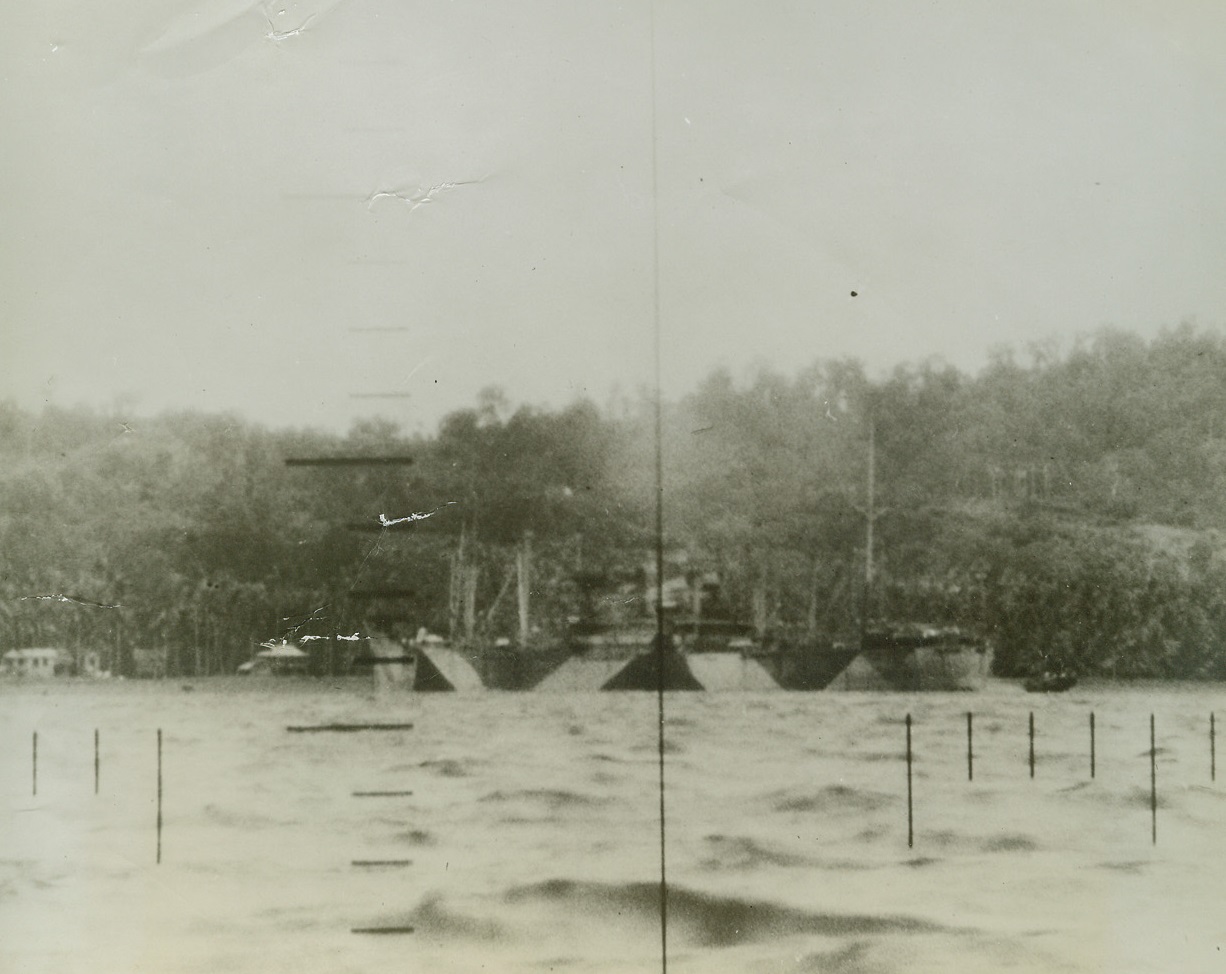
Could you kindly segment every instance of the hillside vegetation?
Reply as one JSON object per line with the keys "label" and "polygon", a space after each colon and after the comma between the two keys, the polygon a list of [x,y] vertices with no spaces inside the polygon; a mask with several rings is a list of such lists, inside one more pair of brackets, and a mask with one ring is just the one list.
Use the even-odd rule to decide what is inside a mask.
{"label": "hillside vegetation", "polygon": [[[664,405],[665,517],[669,549],[694,574],[718,573],[721,611],[757,625],[770,640],[800,648],[854,635],[863,605],[865,490],[870,426],[876,444],[876,584],[866,610],[871,617],[963,624],[992,638],[1001,674],[1023,673],[1054,657],[1086,673],[1219,679],[1226,674],[1226,578],[1219,533],[1226,525],[1226,341],[1217,333],[1183,325],[1150,342],[1113,330],[1086,338],[1069,351],[1002,352],[976,377],[932,361],[872,381],[855,361],[819,362],[797,373],[712,374],[693,393]],[[369,590],[409,589],[396,607],[416,624],[475,642],[517,637],[515,552],[531,538],[533,646],[549,646],[579,612],[641,613],[643,572],[654,531],[654,419],[649,399],[600,407],[582,400],[558,411],[512,405],[492,389],[472,408],[447,416],[432,437],[406,437],[383,420],[357,423],[345,437],[304,430],[268,430],[235,417],[180,413],[151,418],[51,407],[36,415],[0,404],[0,648],[49,645],[98,649],[119,669],[134,647],[169,647],[176,673],[230,672],[265,638],[355,632],[373,611]],[[411,454],[411,468],[288,468],[285,458],[363,453]]]}

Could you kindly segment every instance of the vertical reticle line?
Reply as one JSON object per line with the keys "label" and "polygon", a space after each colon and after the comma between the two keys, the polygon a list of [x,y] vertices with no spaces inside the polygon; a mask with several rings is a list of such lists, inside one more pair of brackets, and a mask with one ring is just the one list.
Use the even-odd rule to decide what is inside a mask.
{"label": "vertical reticle line", "polygon": [[657,734],[658,754],[660,879],[659,895],[662,974],[667,974],[667,932],[668,910],[666,860],[665,745],[664,687],[666,655],[665,651],[664,588],[664,511],[662,391],[662,353],[660,303],[657,122],[656,33],[655,0],[649,0],[649,65],[651,113],[652,287],[654,390],[655,482],[656,494],[655,517],[655,561]]}

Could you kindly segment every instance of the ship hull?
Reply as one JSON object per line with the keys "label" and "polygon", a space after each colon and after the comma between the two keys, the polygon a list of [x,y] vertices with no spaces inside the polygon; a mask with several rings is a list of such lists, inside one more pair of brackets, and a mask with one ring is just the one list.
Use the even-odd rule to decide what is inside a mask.
{"label": "ship hull", "polygon": [[990,674],[992,652],[984,647],[960,645],[956,646],[924,646],[908,648],[868,649],[857,655],[842,673],[831,682],[830,689],[841,690],[950,691],[973,691],[981,689]]}

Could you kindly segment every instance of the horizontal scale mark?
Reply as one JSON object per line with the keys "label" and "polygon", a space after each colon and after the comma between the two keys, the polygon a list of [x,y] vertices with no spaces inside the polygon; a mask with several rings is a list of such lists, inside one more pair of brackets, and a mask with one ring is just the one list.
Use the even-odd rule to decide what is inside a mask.
{"label": "horizontal scale mark", "polygon": [[415,928],[408,926],[390,926],[386,927],[364,927],[352,928],[352,933],[357,934],[372,934],[377,935],[400,934],[411,934],[415,932]]}
{"label": "horizontal scale mark", "polygon": [[414,459],[406,456],[345,456],[290,458],[286,458],[284,462],[286,466],[292,467],[303,466],[377,466],[410,465],[414,464]]}
{"label": "horizontal scale mark", "polygon": [[353,860],[351,865],[355,867],[406,867],[412,865],[412,860]]}
{"label": "horizontal scale mark", "polygon": [[293,725],[286,727],[287,731],[294,733],[326,732],[394,731],[410,730],[415,726],[411,723],[332,723],[319,725]]}

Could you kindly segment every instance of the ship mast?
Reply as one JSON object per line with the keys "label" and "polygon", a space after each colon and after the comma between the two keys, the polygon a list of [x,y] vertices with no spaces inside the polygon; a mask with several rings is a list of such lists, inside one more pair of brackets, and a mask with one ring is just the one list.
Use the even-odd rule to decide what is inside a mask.
{"label": "ship mast", "polygon": [[517,552],[517,597],[519,628],[519,643],[521,650],[526,649],[530,638],[531,555],[532,532],[526,529]]}
{"label": "ship mast", "polygon": [[875,506],[875,421],[870,417],[869,424],[865,518],[866,524],[866,534],[864,568],[864,576],[860,617],[860,642],[862,652],[865,647],[865,641],[872,602],[872,591],[874,579],[873,553],[874,549],[874,530],[877,513]]}

